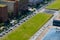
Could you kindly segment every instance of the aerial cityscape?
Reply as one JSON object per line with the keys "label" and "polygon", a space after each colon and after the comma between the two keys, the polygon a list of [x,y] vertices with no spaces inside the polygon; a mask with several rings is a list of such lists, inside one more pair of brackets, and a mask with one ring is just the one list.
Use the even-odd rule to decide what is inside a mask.
{"label": "aerial cityscape", "polygon": [[60,40],[60,0],[0,0],[0,40]]}

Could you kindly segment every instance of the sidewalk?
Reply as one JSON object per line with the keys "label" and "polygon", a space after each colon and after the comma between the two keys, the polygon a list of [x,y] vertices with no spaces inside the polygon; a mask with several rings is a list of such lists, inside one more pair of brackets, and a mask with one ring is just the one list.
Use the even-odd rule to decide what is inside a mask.
{"label": "sidewalk", "polygon": [[50,28],[52,28],[52,26],[48,26],[39,36],[36,40],[42,40],[42,39],[46,33],[47,33]]}

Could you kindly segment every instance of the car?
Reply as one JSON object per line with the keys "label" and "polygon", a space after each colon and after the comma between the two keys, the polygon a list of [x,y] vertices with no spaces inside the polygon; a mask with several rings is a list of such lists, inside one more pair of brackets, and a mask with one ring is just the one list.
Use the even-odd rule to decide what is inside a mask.
{"label": "car", "polygon": [[37,9],[35,8],[29,8],[28,10],[32,12],[33,12]]}

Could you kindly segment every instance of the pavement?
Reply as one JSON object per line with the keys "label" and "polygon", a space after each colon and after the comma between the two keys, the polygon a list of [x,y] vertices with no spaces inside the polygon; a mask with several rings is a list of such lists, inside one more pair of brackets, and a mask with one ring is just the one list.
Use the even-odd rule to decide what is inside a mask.
{"label": "pavement", "polygon": [[47,33],[50,28],[53,28],[50,26],[46,28],[39,36],[36,40],[42,40],[42,39],[46,33]]}

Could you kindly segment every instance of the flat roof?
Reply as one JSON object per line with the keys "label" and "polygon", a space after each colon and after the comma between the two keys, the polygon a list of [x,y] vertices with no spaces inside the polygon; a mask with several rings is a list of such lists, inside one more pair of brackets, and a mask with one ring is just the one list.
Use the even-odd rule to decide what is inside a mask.
{"label": "flat roof", "polygon": [[7,5],[3,4],[0,4],[0,7],[5,7]]}

